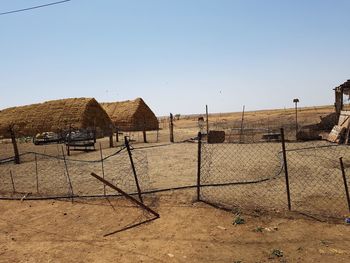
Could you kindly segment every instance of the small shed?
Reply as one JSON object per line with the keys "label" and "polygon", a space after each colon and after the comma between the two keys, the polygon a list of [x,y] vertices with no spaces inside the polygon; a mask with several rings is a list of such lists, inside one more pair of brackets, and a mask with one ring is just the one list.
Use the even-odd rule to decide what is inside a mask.
{"label": "small shed", "polygon": [[95,129],[98,137],[110,135],[113,129],[113,124],[108,115],[98,102],[93,98],[70,98],[68,99],[54,100],[41,103],[24,106],[8,108],[0,111],[0,136],[5,137],[9,137],[9,127],[14,125],[17,136],[34,136],[38,133],[47,132],[54,132],[58,133],[63,131],[67,131],[70,127],[73,129],[86,129],[90,128]]}
{"label": "small shed", "polygon": [[104,108],[111,119],[115,127],[120,131],[146,131],[157,130],[159,129],[158,120],[154,113],[149,107],[143,100],[142,98],[136,98],[138,99],[118,102],[101,103],[102,107]]}

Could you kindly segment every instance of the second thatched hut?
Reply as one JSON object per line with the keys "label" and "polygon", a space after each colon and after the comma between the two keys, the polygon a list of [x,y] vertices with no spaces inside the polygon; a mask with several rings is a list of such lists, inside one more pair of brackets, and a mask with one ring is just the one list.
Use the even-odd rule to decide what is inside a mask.
{"label": "second thatched hut", "polygon": [[102,106],[105,110],[113,122],[114,126],[120,131],[145,131],[158,130],[158,119],[142,98],[138,98],[134,100],[123,101],[119,102],[101,103]]}

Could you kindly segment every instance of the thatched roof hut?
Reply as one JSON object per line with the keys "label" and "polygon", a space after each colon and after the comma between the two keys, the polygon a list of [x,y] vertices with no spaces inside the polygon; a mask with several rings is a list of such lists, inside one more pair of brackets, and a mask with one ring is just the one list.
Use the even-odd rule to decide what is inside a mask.
{"label": "thatched roof hut", "polygon": [[33,136],[38,133],[51,131],[52,132],[60,132],[66,130],[68,130],[70,126],[73,129],[80,129],[95,128],[99,137],[101,136],[108,135],[112,130],[113,124],[108,115],[98,102],[93,98],[72,98],[68,99],[65,99],[49,101],[42,103],[24,106],[8,108],[0,111],[0,136],[7,137],[9,136],[8,130],[10,125],[15,125],[15,131],[18,136]]}
{"label": "thatched roof hut", "polygon": [[101,103],[102,106],[106,111],[110,117],[114,124],[117,129],[121,131],[144,131],[157,130],[159,126],[158,125],[158,119],[152,111],[147,105],[141,98],[136,98],[138,99],[119,102]]}

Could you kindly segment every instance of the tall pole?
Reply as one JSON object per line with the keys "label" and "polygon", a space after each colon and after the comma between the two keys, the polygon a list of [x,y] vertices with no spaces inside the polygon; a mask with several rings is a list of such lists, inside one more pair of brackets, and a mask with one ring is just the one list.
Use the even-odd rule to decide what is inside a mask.
{"label": "tall pole", "polygon": [[201,157],[202,139],[202,135],[200,131],[198,134],[198,149],[197,166],[197,201],[200,201],[200,193],[201,175]]}
{"label": "tall pole", "polygon": [[299,103],[299,99],[297,98],[292,101],[295,103],[295,122],[296,120],[295,126],[296,134],[296,138],[297,140],[298,128],[298,108],[297,104]]}
{"label": "tall pole", "polygon": [[243,138],[244,122],[245,106],[246,105],[243,105],[242,115],[241,124],[240,139],[240,143],[241,143],[244,141],[242,140]]}
{"label": "tall pole", "polygon": [[171,112],[170,115],[169,127],[170,131],[170,142],[174,143],[174,139],[173,128],[173,115]]}
{"label": "tall pole", "polygon": [[284,166],[285,179],[286,185],[287,198],[288,206],[288,210],[291,211],[291,199],[290,195],[289,178],[287,162],[286,148],[285,143],[284,129],[282,128],[281,127],[281,132],[282,150]]}
{"label": "tall pole", "polygon": [[206,122],[207,136],[209,135],[209,122],[208,111],[208,107],[206,104]]}
{"label": "tall pole", "polygon": [[11,141],[13,146],[15,158],[14,161],[15,159],[15,164],[20,164],[20,159],[19,152],[16,139],[14,128],[14,125],[10,125],[9,129],[11,137]]}

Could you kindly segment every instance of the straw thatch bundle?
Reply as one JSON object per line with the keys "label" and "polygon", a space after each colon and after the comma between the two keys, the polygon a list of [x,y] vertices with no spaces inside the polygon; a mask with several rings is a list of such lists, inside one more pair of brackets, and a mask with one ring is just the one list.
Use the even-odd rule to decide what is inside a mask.
{"label": "straw thatch bundle", "polygon": [[101,103],[102,106],[106,111],[110,117],[114,124],[117,129],[121,131],[142,131],[157,130],[159,126],[158,125],[158,119],[152,111],[147,105],[141,98],[136,98],[138,99],[119,102]]}
{"label": "straw thatch bundle", "polygon": [[15,131],[18,136],[33,136],[38,133],[51,131],[52,132],[59,132],[67,130],[71,127],[73,129],[80,129],[95,128],[98,136],[108,135],[112,130],[113,125],[108,115],[97,101],[92,98],[71,98],[69,99],[65,99],[49,101],[42,103],[18,107],[14,107],[6,109],[0,111],[0,136],[7,137],[9,136],[8,130],[10,125],[14,125]]}

